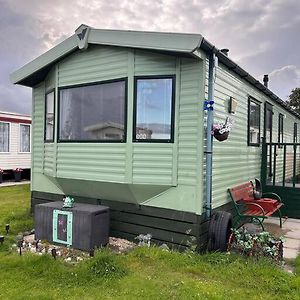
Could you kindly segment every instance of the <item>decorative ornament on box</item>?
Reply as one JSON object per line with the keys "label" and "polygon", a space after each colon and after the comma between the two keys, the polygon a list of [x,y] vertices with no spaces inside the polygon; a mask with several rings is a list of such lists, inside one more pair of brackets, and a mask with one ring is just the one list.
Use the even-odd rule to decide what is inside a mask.
{"label": "decorative ornament on box", "polygon": [[225,123],[221,123],[219,122],[215,124],[213,124],[212,133],[213,136],[219,141],[223,141],[227,140],[230,132],[232,128],[234,122],[231,118],[227,117]]}
{"label": "decorative ornament on box", "polygon": [[63,198],[64,203],[63,206],[65,208],[73,208],[74,206],[75,201],[74,198],[73,198],[69,196],[65,196],[67,197]]}

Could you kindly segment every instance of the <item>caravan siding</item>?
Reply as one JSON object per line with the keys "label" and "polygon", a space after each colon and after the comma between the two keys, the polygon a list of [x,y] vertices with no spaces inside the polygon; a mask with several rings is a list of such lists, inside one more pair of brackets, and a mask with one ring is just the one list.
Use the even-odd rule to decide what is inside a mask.
{"label": "caravan siding", "polygon": [[[296,117],[271,100],[269,98],[232,72],[226,66],[219,64],[216,75],[215,88],[215,122],[224,122],[226,117],[230,117],[234,122],[233,127],[228,139],[223,142],[219,142],[214,138],[213,163],[213,209],[225,204],[230,201],[227,189],[239,184],[256,178],[260,178],[261,172],[261,155],[262,147],[248,146],[247,140],[248,120],[248,98],[252,97],[261,103],[260,108],[260,136],[263,137],[264,131],[264,104],[267,102],[273,105],[273,115],[272,138],[272,142],[278,142],[278,121],[280,113],[284,115],[283,126],[283,142],[293,142],[293,134],[294,122],[298,122],[298,129],[300,125],[299,121]],[[237,109],[235,114],[228,114],[228,102],[231,97],[235,98],[238,103]],[[283,149],[279,149],[277,153],[279,155],[277,163],[279,172],[278,179],[280,179],[280,175],[281,169],[280,165]]]}
{"label": "caravan siding", "polygon": [[[78,51],[59,62],[49,73],[45,81],[34,89],[34,120],[35,124],[34,137],[33,191],[53,192],[59,189],[61,194],[66,193],[65,186],[73,183],[66,184],[66,180],[77,181],[79,193],[85,194],[84,180],[98,184],[94,191],[100,188],[100,183],[120,184],[121,189],[129,186],[136,198],[144,188],[145,192],[153,187],[159,192],[155,196],[147,198],[147,205],[202,213],[202,175],[203,155],[201,151],[203,142],[203,117],[202,100],[204,96],[204,67],[203,62],[195,59],[178,57],[139,50],[116,47],[98,46],[91,45],[86,51]],[[127,138],[125,143],[73,143],[56,142],[56,136],[53,143],[44,143],[44,135],[45,93],[55,89],[56,93],[56,111],[57,113],[59,88],[69,86],[114,79],[127,78]],[[134,80],[135,76],[152,76],[175,75],[175,102],[174,143],[155,143],[133,142],[133,126]],[[127,201],[131,194],[119,194],[119,201]],[[56,178],[64,179],[63,184],[57,184]],[[57,132],[57,123],[58,115],[56,115],[55,132]],[[161,193],[162,189],[156,187],[162,187],[165,192]],[[102,186],[102,192],[107,187]]]}

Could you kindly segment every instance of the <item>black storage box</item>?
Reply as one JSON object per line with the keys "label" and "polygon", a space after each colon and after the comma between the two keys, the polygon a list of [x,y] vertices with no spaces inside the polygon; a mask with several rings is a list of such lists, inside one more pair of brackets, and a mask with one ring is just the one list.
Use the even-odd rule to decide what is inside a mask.
{"label": "black storage box", "polygon": [[60,201],[41,204],[35,206],[35,239],[46,240],[51,243],[65,245],[77,249],[89,251],[97,247],[105,246],[108,242],[109,236],[109,207],[97,205],[84,204],[80,203],[75,203],[73,208],[63,208],[63,202]]}

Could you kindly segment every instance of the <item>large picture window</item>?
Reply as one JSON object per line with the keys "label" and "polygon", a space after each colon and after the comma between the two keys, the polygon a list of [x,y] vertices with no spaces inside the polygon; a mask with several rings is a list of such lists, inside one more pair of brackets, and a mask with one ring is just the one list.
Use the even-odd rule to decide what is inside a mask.
{"label": "large picture window", "polygon": [[9,152],[9,148],[10,130],[10,123],[0,122],[0,152]]}
{"label": "large picture window", "polygon": [[46,94],[45,114],[45,141],[52,142],[54,141],[54,114],[55,96],[54,91],[53,91]]}
{"label": "large picture window", "polygon": [[248,103],[248,145],[253,146],[259,146],[260,142],[260,103],[257,101],[251,98],[249,98]]}
{"label": "large picture window", "polygon": [[175,89],[175,76],[164,76],[162,77],[138,77],[135,81],[135,105],[134,128],[134,141],[149,142],[173,142],[173,122],[174,115],[173,110],[175,95],[174,89]]}
{"label": "large picture window", "polygon": [[82,86],[63,88],[59,90],[59,141],[106,141],[123,142],[126,138],[125,122],[126,118],[125,110],[126,104],[126,80],[119,80],[117,81],[104,82],[96,84]]}
{"label": "large picture window", "polygon": [[30,125],[20,124],[20,147],[19,151],[22,152],[30,152]]}

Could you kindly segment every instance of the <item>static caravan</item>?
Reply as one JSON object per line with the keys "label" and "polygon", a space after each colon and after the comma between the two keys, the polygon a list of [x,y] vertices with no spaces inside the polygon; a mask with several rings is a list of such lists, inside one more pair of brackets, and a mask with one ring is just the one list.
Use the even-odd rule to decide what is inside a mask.
{"label": "static caravan", "polygon": [[5,112],[0,112],[0,168],[6,173],[12,173],[13,170],[20,168],[28,173],[31,167],[31,141],[30,143],[31,135],[31,117],[27,115]]}
{"label": "static caravan", "polygon": [[[227,210],[231,207],[227,188],[261,176],[261,140],[288,142],[298,138],[299,117],[263,84],[255,79],[230,59],[225,51],[220,51],[199,34],[189,34],[125,31],[96,29],[81,25],[72,36],[12,74],[12,83],[32,87],[33,91],[32,186],[32,206],[49,201],[62,200],[63,195],[71,195],[79,202],[105,205],[111,208],[110,235],[132,239],[140,234],[151,233],[153,241],[166,243],[176,247],[189,247],[192,243],[204,244],[207,237],[207,224],[212,211],[220,209]],[[224,141],[220,142],[212,134],[212,128],[226,128]]]}

